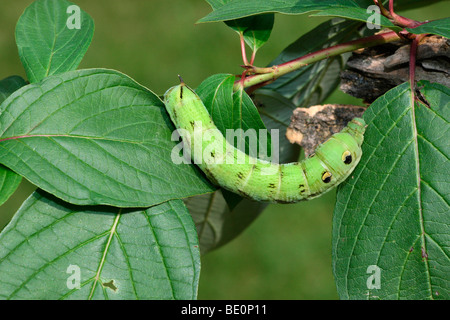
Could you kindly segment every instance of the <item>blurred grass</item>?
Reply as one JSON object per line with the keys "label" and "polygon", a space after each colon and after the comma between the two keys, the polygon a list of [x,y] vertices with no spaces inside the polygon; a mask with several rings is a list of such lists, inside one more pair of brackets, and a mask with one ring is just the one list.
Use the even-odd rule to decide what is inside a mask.
{"label": "blurred grass", "polygon": [[[73,0],[94,18],[96,27],[93,43],[79,68],[101,67],[115,69],[127,74],[156,93],[161,94],[178,82],[177,74],[181,74],[186,82],[195,87],[205,78],[216,73],[240,73],[241,59],[238,36],[221,23],[195,25],[196,21],[211,11],[205,0],[126,1],[120,0]],[[227,245],[203,257],[199,293],[199,299],[337,299],[331,268],[331,221],[334,199],[334,191],[321,198],[293,205],[272,205],[239,237]],[[32,0],[9,0],[0,13],[0,79],[15,74],[25,77],[17,52],[14,40],[14,29],[18,18]],[[325,18],[309,18],[305,16],[289,16],[277,15],[271,39],[258,53],[255,64],[264,67],[282,50],[301,35],[325,20]],[[18,191],[0,210],[0,229],[4,226],[34,187],[25,180]],[[403,14],[418,20],[443,18],[449,15],[448,3],[441,3],[424,8],[411,10]],[[358,103],[358,100],[337,91],[327,101],[335,103]]]}

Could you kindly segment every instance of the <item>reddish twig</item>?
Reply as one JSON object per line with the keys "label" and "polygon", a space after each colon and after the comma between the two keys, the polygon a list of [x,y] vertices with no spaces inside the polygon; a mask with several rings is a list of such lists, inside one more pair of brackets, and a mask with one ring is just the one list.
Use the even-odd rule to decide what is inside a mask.
{"label": "reddish twig", "polygon": [[248,76],[237,81],[235,87],[236,91],[240,85],[247,88],[262,84],[266,84],[274,81],[278,78],[283,75],[299,69],[302,67],[315,62],[348,52],[385,43],[394,41],[400,39],[396,32],[391,31],[359,39],[340,44],[314,52],[282,64],[266,68],[260,68],[248,65],[244,66],[252,75]]}
{"label": "reddish twig", "polygon": [[417,56],[417,52],[418,46],[420,42],[426,35],[427,34],[419,34],[421,35],[416,35],[411,44],[410,51],[409,72],[409,78],[411,89],[412,94],[415,95],[415,73]]}
{"label": "reddish twig", "polygon": [[405,28],[414,28],[419,26],[423,24],[423,22],[421,22],[404,17],[399,15],[394,12],[394,0],[389,0],[389,16],[386,16],[396,25]]}
{"label": "reddish twig", "polygon": [[391,20],[394,18],[390,15],[390,14],[388,10],[385,8],[384,7],[378,0],[374,0],[374,2],[380,9],[381,14]]}
{"label": "reddish twig", "polygon": [[240,40],[241,52],[244,65],[248,65],[249,64],[247,58],[245,45],[245,41],[243,35],[243,33],[240,33]]}

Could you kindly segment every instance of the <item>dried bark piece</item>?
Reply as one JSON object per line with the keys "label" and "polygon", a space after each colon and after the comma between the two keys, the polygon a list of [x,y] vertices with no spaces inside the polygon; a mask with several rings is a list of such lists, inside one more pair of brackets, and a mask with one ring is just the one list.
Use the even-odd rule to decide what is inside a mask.
{"label": "dried bark piece", "polygon": [[293,112],[290,125],[287,129],[286,134],[287,139],[292,143],[296,143],[300,145],[305,152],[305,156],[311,155],[314,151],[317,145],[327,140],[333,134],[341,131],[347,124],[351,120],[356,117],[361,117],[366,108],[360,106],[333,104],[327,104],[325,105],[318,105],[307,108],[296,108]]}
{"label": "dried bark piece", "polygon": [[[365,102],[370,103],[383,94],[394,87],[404,82],[409,80],[409,59],[410,43],[402,41],[395,42],[361,50],[354,52],[347,62],[347,69],[341,73],[341,90],[355,97],[364,99]],[[416,69],[416,80],[427,80],[431,82],[436,82],[450,87],[450,40],[437,35],[431,35],[424,38],[420,43],[418,47]]]}

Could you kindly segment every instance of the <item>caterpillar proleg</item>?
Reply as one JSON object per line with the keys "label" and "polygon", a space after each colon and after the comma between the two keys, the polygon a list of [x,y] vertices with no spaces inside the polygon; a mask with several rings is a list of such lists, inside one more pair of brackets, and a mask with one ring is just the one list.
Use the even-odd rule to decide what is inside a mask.
{"label": "caterpillar proleg", "polygon": [[[355,118],[340,132],[335,134],[322,144],[317,147],[313,155],[299,162],[280,164],[270,162],[251,157],[228,143],[225,138],[216,127],[208,111],[201,100],[194,91],[183,83],[169,89],[164,96],[165,105],[170,117],[185,143],[191,151],[192,159],[212,182],[228,190],[254,200],[283,203],[290,203],[314,198],[323,194],[344,181],[351,173],[358,163],[362,155],[361,146],[366,125],[363,119]],[[208,135],[208,139],[203,138]]]}

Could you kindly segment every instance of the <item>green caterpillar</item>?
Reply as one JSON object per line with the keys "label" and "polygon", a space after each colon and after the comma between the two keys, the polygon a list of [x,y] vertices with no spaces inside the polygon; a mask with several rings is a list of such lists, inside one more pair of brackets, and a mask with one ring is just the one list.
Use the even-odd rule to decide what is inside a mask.
{"label": "green caterpillar", "polygon": [[213,183],[228,190],[239,194],[244,197],[260,201],[288,203],[311,199],[321,195],[344,181],[351,173],[358,163],[362,155],[361,146],[366,125],[363,119],[355,118],[340,132],[335,134],[322,144],[317,147],[313,155],[303,161],[285,164],[279,164],[261,160],[250,156],[230,145],[216,127],[206,108],[196,93],[183,83],[169,89],[164,96],[165,106],[183,141],[191,152],[191,158]]}

